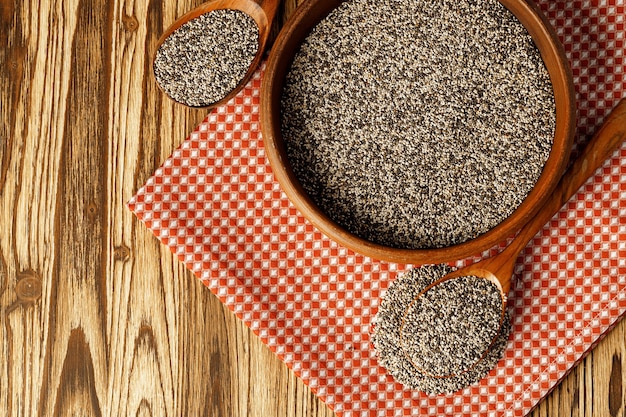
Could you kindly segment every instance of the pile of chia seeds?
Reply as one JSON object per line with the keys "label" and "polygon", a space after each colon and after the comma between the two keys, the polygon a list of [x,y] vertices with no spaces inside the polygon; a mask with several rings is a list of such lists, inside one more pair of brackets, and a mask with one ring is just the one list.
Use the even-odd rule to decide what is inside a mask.
{"label": "pile of chia seeds", "polygon": [[[405,315],[418,295],[431,283],[454,270],[449,265],[427,265],[409,270],[394,281],[387,290],[381,302],[373,322],[371,341],[377,353],[379,364],[388,370],[395,380],[410,388],[434,395],[445,393],[452,393],[465,388],[479,381],[491,371],[502,357],[509,337],[510,325],[508,312],[505,316],[496,339],[484,355],[484,344],[469,345],[469,349],[477,351],[462,353],[460,362],[446,352],[439,356],[440,363],[419,364],[436,371],[439,366],[447,366],[447,362],[458,363],[462,362],[469,363],[468,357],[485,356],[464,372],[444,378],[421,371],[415,365],[416,353],[411,346],[408,356],[405,343],[406,337],[402,337],[401,328],[409,323],[416,327],[415,317],[407,319]],[[435,319],[427,318],[424,326],[431,326],[431,333],[445,333],[452,323],[444,323],[440,329]],[[446,297],[450,297],[453,291],[448,287]],[[467,290],[466,285],[460,285],[463,291]]]}
{"label": "pile of chia seeds", "polygon": [[236,10],[223,9],[209,12],[199,16],[182,25],[166,38],[157,51],[153,66],[156,81],[171,98],[180,103],[190,106],[199,107],[211,105],[224,98],[239,84],[246,74],[258,50],[259,29],[253,18],[246,13]]}
{"label": "pile of chia seeds", "polygon": [[281,100],[282,132],[290,164],[307,193],[330,218],[353,233],[369,241],[400,248],[426,248],[445,247],[472,239],[496,226],[520,205],[537,181],[552,148],[555,129],[555,104],[549,75],[537,49],[523,25],[498,0],[379,0],[346,0],[313,28],[296,54],[286,78]]}
{"label": "pile of chia seeds", "polygon": [[502,316],[502,298],[498,287],[488,280],[470,276],[448,280],[436,285],[414,300],[405,311],[401,332],[402,348],[415,367],[434,376],[444,376],[457,375],[472,367],[481,358],[499,332]]}

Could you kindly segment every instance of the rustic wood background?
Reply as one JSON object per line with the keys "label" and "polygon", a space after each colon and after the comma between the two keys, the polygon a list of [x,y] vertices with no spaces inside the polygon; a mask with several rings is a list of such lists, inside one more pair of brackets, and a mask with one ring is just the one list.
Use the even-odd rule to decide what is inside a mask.
{"label": "rustic wood background", "polygon": [[[207,112],[176,107],[159,93],[151,77],[150,62],[158,36],[178,16],[200,4],[201,0],[4,0],[0,1],[0,371],[0,416],[135,416],[330,417],[334,414],[180,263],[126,210],[125,203],[204,117]],[[621,322],[531,415],[535,417],[583,416],[624,417],[626,380],[626,322]],[[281,21],[293,11],[297,0],[287,0],[281,9]]]}

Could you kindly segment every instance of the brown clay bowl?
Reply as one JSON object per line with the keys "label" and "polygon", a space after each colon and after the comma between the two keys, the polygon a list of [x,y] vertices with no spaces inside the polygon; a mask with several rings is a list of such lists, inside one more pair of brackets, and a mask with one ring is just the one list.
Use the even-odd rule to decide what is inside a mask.
{"label": "brown clay bowl", "polygon": [[275,176],[288,197],[304,217],[332,240],[360,254],[384,261],[415,264],[450,262],[479,254],[515,234],[540,208],[556,186],[569,160],[575,128],[575,99],[571,72],[563,48],[551,26],[538,8],[525,0],[499,0],[502,4],[510,10],[526,28],[536,45],[548,70],[554,92],[556,107],[556,128],[552,150],[537,183],[523,202],[512,214],[492,229],[475,238],[462,243],[442,248],[422,249],[406,249],[389,247],[365,240],[347,231],[321,211],[304,190],[291,168],[281,133],[280,102],[284,80],[299,46],[315,25],[342,2],[341,0],[309,0],[297,9],[280,33],[269,56],[261,89],[261,125],[266,153]]}

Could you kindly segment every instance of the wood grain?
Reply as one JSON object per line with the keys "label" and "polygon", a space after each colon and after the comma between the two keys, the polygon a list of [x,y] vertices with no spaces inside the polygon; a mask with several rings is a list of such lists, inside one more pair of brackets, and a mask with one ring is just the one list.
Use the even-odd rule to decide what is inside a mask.
{"label": "wood grain", "polygon": [[[205,111],[177,107],[159,93],[150,72],[150,61],[159,35],[175,19],[199,4],[202,0],[122,0],[98,1],[76,0],[3,0],[0,4],[0,306],[0,416],[126,416],[329,417],[334,414],[231,313],[144,228],[125,207],[125,203],[205,116]],[[626,381],[626,323],[621,322],[531,415],[535,416],[579,416],[624,417]],[[286,0],[278,14],[282,20],[294,11],[295,0]]]}

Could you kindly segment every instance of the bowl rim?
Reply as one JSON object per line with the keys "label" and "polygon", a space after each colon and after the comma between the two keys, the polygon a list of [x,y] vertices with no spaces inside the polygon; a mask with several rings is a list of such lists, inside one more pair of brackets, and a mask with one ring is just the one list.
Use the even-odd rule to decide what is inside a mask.
{"label": "bowl rim", "polygon": [[294,174],[287,157],[280,126],[280,98],[284,76],[290,66],[298,46],[314,25],[344,0],[308,0],[297,9],[282,29],[272,48],[267,61],[260,93],[261,128],[266,155],[276,179],[291,202],[308,221],[333,241],[358,253],[377,260],[405,264],[446,263],[478,255],[511,237],[536,213],[550,195],[568,164],[575,132],[576,103],[572,72],[563,47],[550,23],[535,3],[525,0],[498,0],[523,24],[535,43],[548,70],[554,93],[556,108],[556,125],[553,145],[542,172],[534,187],[512,214],[488,231],[472,239],[448,247],[416,249],[390,247],[369,241],[353,234],[344,229],[321,210],[308,195]]}

